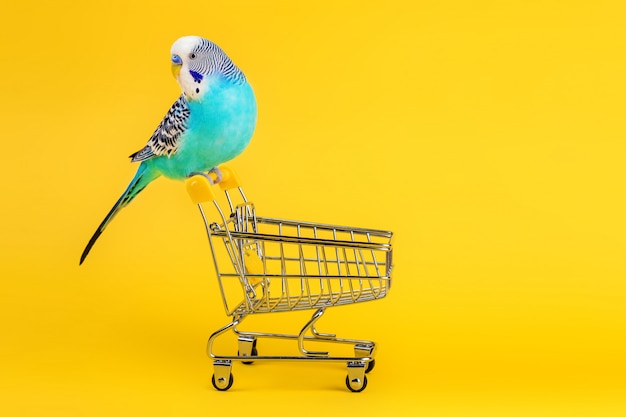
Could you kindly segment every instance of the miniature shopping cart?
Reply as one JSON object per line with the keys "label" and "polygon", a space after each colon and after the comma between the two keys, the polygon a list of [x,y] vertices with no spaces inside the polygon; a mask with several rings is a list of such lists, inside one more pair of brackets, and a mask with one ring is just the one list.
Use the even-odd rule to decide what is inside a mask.
{"label": "miniature shopping cart", "polygon": [[[213,333],[208,340],[207,353],[213,360],[214,372],[212,383],[217,390],[226,391],[233,385],[232,362],[237,361],[247,364],[257,361],[321,361],[342,362],[347,364],[346,386],[355,393],[364,390],[367,384],[366,374],[374,368],[375,343],[371,341],[338,338],[333,334],[319,333],[314,325],[329,307],[380,299],[386,296],[390,288],[392,263],[392,232],[277,219],[257,216],[253,203],[247,200],[235,173],[227,167],[220,167],[222,177],[218,183],[224,192],[229,211],[224,213],[212,190],[213,177],[201,174],[190,177],[187,181],[187,189],[194,203],[198,204],[207,232],[226,313],[232,317],[232,321]],[[294,311],[307,309],[316,310],[297,334],[280,334],[242,331],[237,327],[247,315],[255,314]],[[256,341],[260,338],[290,339],[298,342],[299,355],[291,356],[264,356],[258,354]],[[309,350],[305,347],[313,342],[353,344],[354,356],[333,356],[328,352]],[[218,355],[213,351],[216,338],[230,331],[237,335],[238,355]],[[212,202],[217,210],[218,222],[209,222],[203,206]]]}

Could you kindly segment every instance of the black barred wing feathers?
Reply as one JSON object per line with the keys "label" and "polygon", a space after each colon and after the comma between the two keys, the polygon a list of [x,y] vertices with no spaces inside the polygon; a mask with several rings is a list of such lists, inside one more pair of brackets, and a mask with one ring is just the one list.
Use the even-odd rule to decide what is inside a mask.
{"label": "black barred wing feathers", "polygon": [[140,162],[151,158],[157,156],[174,154],[178,148],[180,136],[186,131],[189,114],[189,110],[186,100],[182,94],[175,103],[171,107],[166,115],[160,123],[144,148],[130,156],[132,162]]}

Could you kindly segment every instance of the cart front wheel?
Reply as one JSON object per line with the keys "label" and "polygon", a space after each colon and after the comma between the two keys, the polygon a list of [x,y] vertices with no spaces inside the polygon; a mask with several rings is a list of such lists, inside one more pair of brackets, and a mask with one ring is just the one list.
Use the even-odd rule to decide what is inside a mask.
{"label": "cart front wheel", "polygon": [[232,373],[228,375],[230,376],[229,377],[227,382],[225,378],[219,378],[217,381],[214,374],[212,377],[212,386],[219,391],[226,391],[232,387],[234,380]]}
{"label": "cart front wheel", "polygon": [[362,380],[358,378],[350,379],[350,375],[346,376],[346,384],[349,390],[353,392],[359,392],[363,391],[366,387],[367,385],[367,378],[364,374]]}

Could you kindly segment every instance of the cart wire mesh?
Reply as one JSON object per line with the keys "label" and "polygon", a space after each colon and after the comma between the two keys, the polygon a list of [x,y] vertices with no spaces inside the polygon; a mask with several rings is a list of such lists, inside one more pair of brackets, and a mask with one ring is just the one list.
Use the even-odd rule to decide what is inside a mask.
{"label": "cart wire mesh", "polygon": [[[257,216],[253,203],[247,202],[236,206],[232,214],[221,223],[209,223],[201,207],[201,211],[208,233],[227,315],[261,313],[308,309],[369,301],[385,297],[390,287],[392,258],[391,242],[392,234],[385,231],[346,227]],[[233,307],[229,306],[233,290],[240,294],[240,301]],[[219,252],[224,249],[230,262],[225,262]]]}

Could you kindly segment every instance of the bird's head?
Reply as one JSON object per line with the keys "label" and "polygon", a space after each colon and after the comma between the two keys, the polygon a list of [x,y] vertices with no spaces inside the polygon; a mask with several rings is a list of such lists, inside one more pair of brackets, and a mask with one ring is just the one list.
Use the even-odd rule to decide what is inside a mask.
{"label": "bird's head", "polygon": [[214,43],[206,39],[196,36],[185,36],[173,43],[171,50],[171,56],[172,72],[180,86],[187,100],[196,100],[202,97],[208,88],[209,78],[213,75],[218,74],[237,82],[245,81],[245,76],[233,63],[227,55]]}

